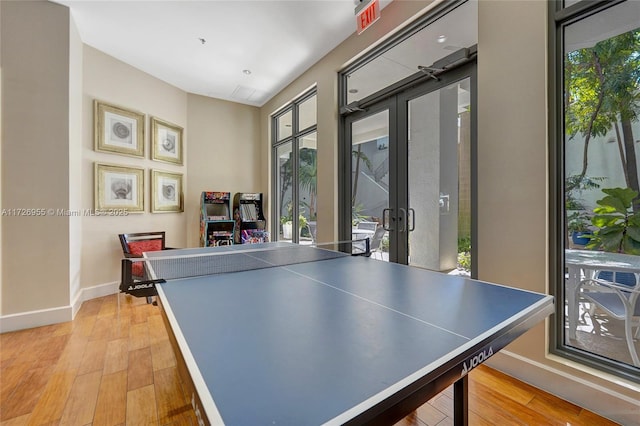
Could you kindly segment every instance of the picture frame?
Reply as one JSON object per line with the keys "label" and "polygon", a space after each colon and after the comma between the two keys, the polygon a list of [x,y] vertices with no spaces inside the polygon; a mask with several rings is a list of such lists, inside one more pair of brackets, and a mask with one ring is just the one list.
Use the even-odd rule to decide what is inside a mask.
{"label": "picture frame", "polygon": [[94,100],[94,147],[95,151],[112,153],[137,157],[145,157],[145,114],[118,106],[108,104],[98,100]]}
{"label": "picture frame", "polygon": [[95,162],[94,165],[94,182],[95,186],[94,197],[94,207],[95,211],[116,210],[114,209],[125,211],[129,213],[144,213],[144,169],[142,168],[115,165]]}
{"label": "picture frame", "polygon": [[151,212],[154,213],[180,212],[184,212],[183,201],[183,174],[157,170],[151,170]]}
{"label": "picture frame", "polygon": [[150,117],[151,139],[151,159],[181,165],[183,164],[183,128],[164,120],[154,117]]}

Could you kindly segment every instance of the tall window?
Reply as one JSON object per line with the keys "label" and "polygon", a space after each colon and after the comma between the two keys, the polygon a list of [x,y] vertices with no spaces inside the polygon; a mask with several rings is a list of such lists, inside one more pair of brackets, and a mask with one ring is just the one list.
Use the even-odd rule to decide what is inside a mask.
{"label": "tall window", "polygon": [[640,382],[640,204],[639,166],[640,162],[640,1],[578,2],[565,0],[566,8],[555,11],[557,49],[555,53],[556,101],[554,118],[556,163],[555,186],[559,190],[556,197],[557,209],[561,214],[557,216],[554,253],[556,290],[559,323],[555,328],[556,351],[591,365]]}
{"label": "tall window", "polygon": [[308,244],[315,242],[317,218],[317,122],[316,93],[314,89],[286,106],[272,117],[272,126],[273,190],[274,210],[272,228],[277,240]]}

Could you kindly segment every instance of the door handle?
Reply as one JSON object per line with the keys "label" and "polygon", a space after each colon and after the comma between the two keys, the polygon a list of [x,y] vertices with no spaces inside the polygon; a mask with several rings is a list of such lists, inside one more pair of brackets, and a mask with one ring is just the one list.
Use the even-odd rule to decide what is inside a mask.
{"label": "door handle", "polygon": [[415,211],[413,208],[409,208],[408,210],[411,218],[411,224],[409,228],[409,232],[411,232],[415,230]]}
{"label": "door handle", "polygon": [[388,208],[384,208],[382,212],[382,221],[383,229],[387,231],[393,231],[393,229],[390,225],[391,219],[392,221],[392,217],[391,215],[392,209]]}
{"label": "door handle", "polygon": [[406,232],[407,230],[407,210],[403,208],[401,208],[399,209],[402,214],[400,218],[399,217],[399,221],[402,221],[402,225],[400,229],[399,228],[399,232]]}

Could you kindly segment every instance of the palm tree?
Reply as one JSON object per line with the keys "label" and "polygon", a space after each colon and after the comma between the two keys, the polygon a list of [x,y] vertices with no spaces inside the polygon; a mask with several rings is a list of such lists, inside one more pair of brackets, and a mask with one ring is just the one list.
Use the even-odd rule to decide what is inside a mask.
{"label": "palm tree", "polygon": [[316,212],[317,179],[317,150],[312,148],[301,148],[300,153],[299,180],[300,189],[308,191],[310,197],[309,206],[309,219],[315,218]]}
{"label": "palm tree", "polygon": [[353,180],[352,201],[352,206],[355,206],[358,186],[358,178],[360,173],[359,169],[361,160],[367,167],[370,172],[371,170],[371,162],[367,156],[361,150],[362,144],[358,144],[358,148],[357,151],[352,151],[352,155],[356,161],[355,168],[355,172]]}
{"label": "palm tree", "polygon": [[283,216],[287,213],[283,211],[285,207],[284,198],[286,193],[288,189],[291,185],[293,176],[292,177],[291,156],[280,165],[280,171],[279,169],[280,177],[280,189],[279,193],[280,199],[279,205],[281,210],[280,215]]}

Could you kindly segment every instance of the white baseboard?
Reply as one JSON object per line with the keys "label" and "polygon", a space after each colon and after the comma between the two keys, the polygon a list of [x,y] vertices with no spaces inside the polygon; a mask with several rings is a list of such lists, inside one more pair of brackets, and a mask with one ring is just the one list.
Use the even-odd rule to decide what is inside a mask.
{"label": "white baseboard", "polygon": [[110,295],[115,294],[119,291],[119,282],[113,282],[82,289],[82,301],[84,301]]}
{"label": "white baseboard", "polygon": [[59,323],[63,322],[72,321],[84,301],[117,293],[119,282],[113,282],[82,289],[70,305],[59,307],[8,315],[0,316],[0,333],[20,330]]}
{"label": "white baseboard", "polygon": [[63,307],[53,308],[22,313],[0,316],[0,333],[2,333],[53,324],[64,322],[71,321],[73,317],[71,306],[65,306]]}
{"label": "white baseboard", "polygon": [[[611,389],[572,375],[566,372],[529,359],[508,351],[502,350],[487,361],[487,365],[533,386],[543,390],[613,421],[626,426],[640,426],[640,400],[635,399]],[[640,385],[626,382],[621,386],[640,391]],[[619,386],[621,379],[617,379]]]}

